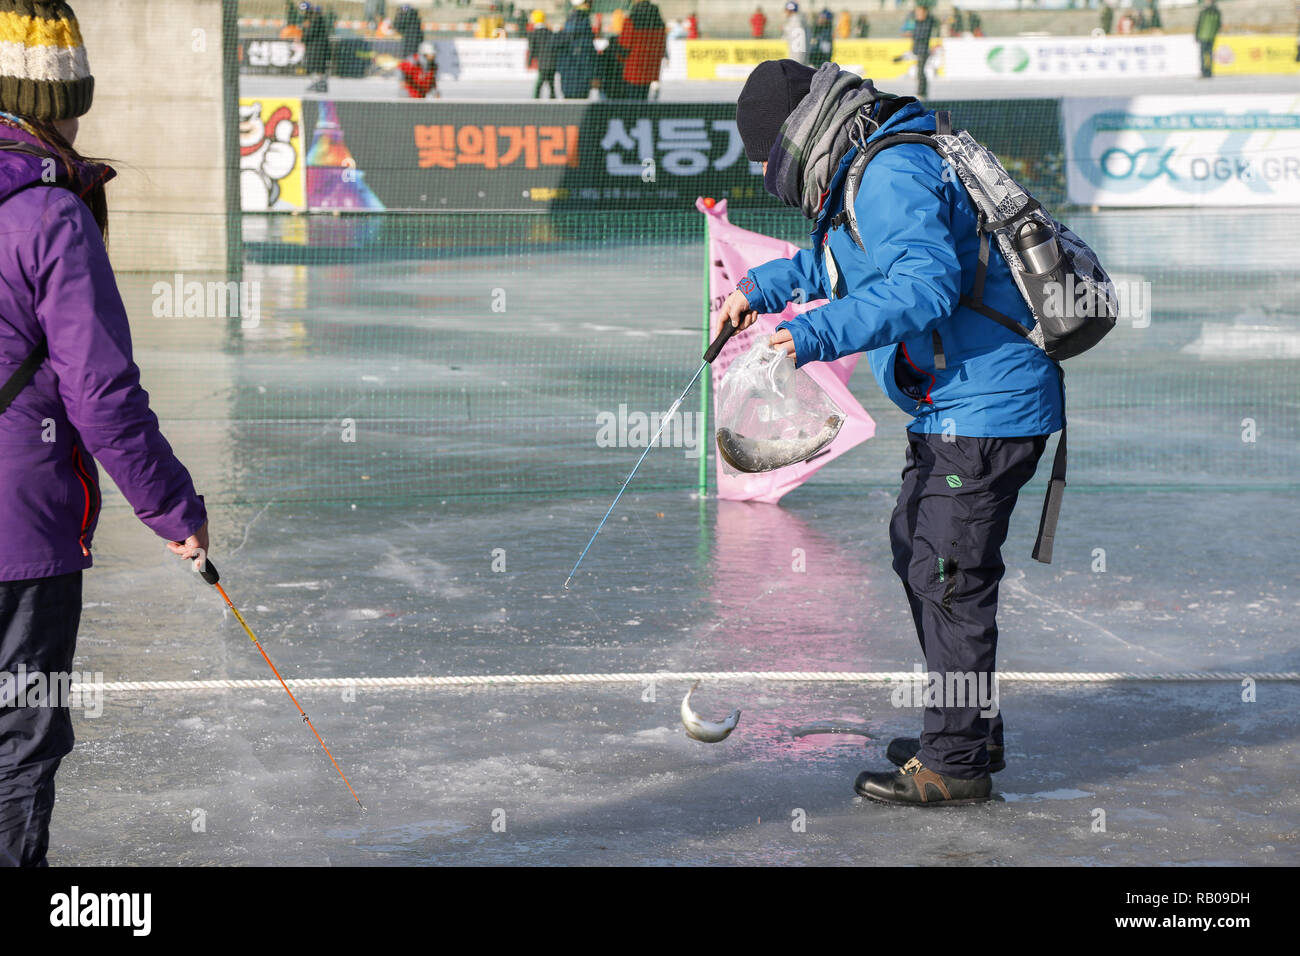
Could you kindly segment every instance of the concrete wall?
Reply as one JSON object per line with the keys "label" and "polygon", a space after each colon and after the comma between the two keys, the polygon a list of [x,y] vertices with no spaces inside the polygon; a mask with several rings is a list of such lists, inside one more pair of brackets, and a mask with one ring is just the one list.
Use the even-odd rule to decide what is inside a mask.
{"label": "concrete wall", "polygon": [[83,118],[77,146],[84,155],[109,158],[119,175],[108,187],[110,219],[109,251],[116,269],[132,271],[226,271],[226,220],[222,92],[222,0],[71,0],[84,36],[96,89],[91,112]]}

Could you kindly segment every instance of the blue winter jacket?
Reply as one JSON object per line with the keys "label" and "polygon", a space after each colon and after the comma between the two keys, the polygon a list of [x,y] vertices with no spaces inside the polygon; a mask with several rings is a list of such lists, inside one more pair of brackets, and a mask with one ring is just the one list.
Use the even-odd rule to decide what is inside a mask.
{"label": "blue winter jacket", "polygon": [[[963,187],[948,174],[938,153],[923,144],[900,144],[881,151],[867,166],[854,207],[866,252],[853,241],[846,225],[829,229],[831,220],[843,209],[843,182],[858,149],[851,148],[836,170],[812,236],[812,249],[753,268],[738,286],[760,313],[780,312],[789,301],[831,298],[832,302],[779,324],[792,334],[799,365],[865,351],[880,387],[901,409],[915,416],[908,428],[916,433],[949,433],[972,437],[1017,437],[1050,434],[1063,426],[1063,387],[1058,368],[1038,347],[958,302],[974,286],[979,248],[975,211]],[[994,244],[984,291],[985,303],[1031,328],[1034,323],[1004,260]],[[893,131],[935,132],[935,114],[916,102],[903,107],[869,137],[869,141]],[[840,282],[832,296],[824,249],[830,248]],[[937,329],[947,361],[944,371],[935,368],[933,333]]]}

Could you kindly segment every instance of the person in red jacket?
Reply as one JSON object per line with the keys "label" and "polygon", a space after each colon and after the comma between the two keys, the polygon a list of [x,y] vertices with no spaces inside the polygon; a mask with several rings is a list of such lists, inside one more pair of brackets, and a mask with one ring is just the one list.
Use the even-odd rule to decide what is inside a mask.
{"label": "person in red jacket", "polygon": [[692,12],[686,19],[687,35],[687,39],[699,39],[699,35],[698,19],[696,13]]}
{"label": "person in red jacket", "polygon": [[764,37],[767,23],[767,17],[763,12],[761,7],[757,7],[754,12],[749,21],[751,28],[753,38],[760,39]]}
{"label": "person in red jacket", "polygon": [[623,96],[633,100],[647,100],[651,85],[658,81],[666,48],[666,26],[658,7],[649,0],[639,0],[630,9],[618,42],[623,52]]}
{"label": "person in red jacket", "polygon": [[426,98],[431,91],[435,99],[441,97],[437,87],[437,65],[435,51],[432,44],[426,42],[421,44],[417,53],[398,64],[403,76],[404,87],[411,98]]}

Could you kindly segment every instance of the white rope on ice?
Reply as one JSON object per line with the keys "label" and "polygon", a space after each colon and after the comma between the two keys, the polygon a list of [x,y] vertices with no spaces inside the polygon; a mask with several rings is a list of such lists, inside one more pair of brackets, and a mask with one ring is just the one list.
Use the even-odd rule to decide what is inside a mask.
{"label": "white rope on ice", "polygon": [[[624,673],[367,677],[286,679],[291,688],[383,689],[491,686],[495,685],[644,684],[653,681],[720,681],[858,683],[887,683],[925,679],[927,675],[913,671],[848,672],[808,671],[666,671],[662,672]],[[1300,681],[1300,672],[1070,672],[1010,671],[997,673],[998,682],[1053,684],[1135,682]],[[128,681],[72,684],[74,693],[88,687],[107,693],[161,692],[198,692],[279,689],[280,683],[273,679],[221,679],[176,681]]]}

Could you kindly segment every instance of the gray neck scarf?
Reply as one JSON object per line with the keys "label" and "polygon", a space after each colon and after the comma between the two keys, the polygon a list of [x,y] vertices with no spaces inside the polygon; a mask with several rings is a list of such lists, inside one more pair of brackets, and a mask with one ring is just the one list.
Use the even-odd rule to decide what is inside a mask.
{"label": "gray neck scarf", "polygon": [[869,126],[875,124],[865,109],[881,97],[870,80],[840,69],[836,63],[826,63],[819,68],[811,81],[809,92],[785,121],[771,154],[765,180],[767,190],[788,205],[801,209],[805,216],[815,221],[832,175],[852,143],[865,141]]}

